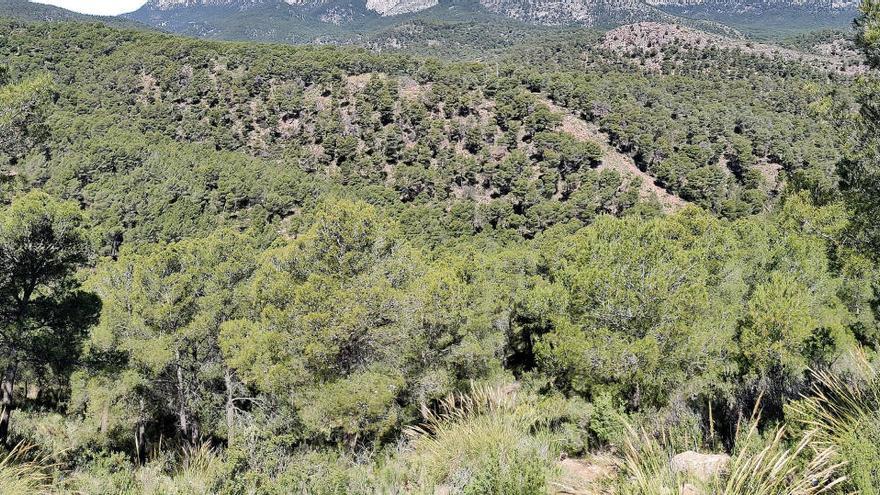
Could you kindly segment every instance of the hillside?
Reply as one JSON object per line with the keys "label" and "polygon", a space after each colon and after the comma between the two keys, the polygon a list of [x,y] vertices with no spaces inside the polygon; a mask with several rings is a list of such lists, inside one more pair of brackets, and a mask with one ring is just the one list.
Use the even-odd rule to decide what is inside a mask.
{"label": "hillside", "polygon": [[670,14],[687,18],[711,20],[735,27],[746,32],[772,38],[777,38],[793,32],[814,30],[826,28],[850,28],[858,5],[858,0],[647,0],[648,3]]}
{"label": "hillside", "polygon": [[604,49],[642,61],[646,69],[657,71],[676,67],[676,57],[690,58],[696,53],[703,53],[713,51],[735,51],[747,56],[754,56],[769,59],[792,61],[809,65],[815,68],[852,77],[864,72],[866,68],[861,57],[854,49],[851,42],[847,43],[845,39],[837,38],[805,47],[801,50],[716,35],[682,26],[649,22],[628,25],[606,32],[601,45]]}
{"label": "hillside", "polygon": [[136,29],[141,28],[146,30],[147,26],[134,21],[118,17],[85,15],[49,5],[39,4],[25,0],[0,0],[0,17],[17,19],[25,21],[44,21],[51,22],[68,21],[83,22],[97,22],[116,27]]}
{"label": "hillside", "polygon": [[357,26],[388,25],[388,18],[407,19],[418,13],[419,19],[442,20],[464,19],[466,15],[472,20],[479,19],[492,20],[511,19],[534,25],[572,25],[591,26],[616,24],[660,17],[664,14],[638,0],[580,0],[564,4],[543,0],[454,0],[450,1],[422,0],[407,1],[361,0],[347,3],[322,0],[290,1],[283,0],[151,0],[142,9],[129,15],[133,19],[155,22],[172,21],[176,23],[196,21],[200,18],[215,19],[221,14],[237,18],[239,23],[249,21],[256,25],[256,19],[271,17],[297,18],[317,24],[327,24],[352,27]]}
{"label": "hillside", "polygon": [[[192,142],[222,151],[247,153],[270,170],[279,158],[301,164],[295,172],[319,188],[332,183],[377,195],[385,201],[446,220],[458,200],[475,214],[471,227],[480,230],[508,224],[529,238],[555,222],[633,207],[627,171],[619,167],[604,168],[602,147],[608,144],[631,157],[645,186],[657,183],[662,197],[670,193],[733,217],[764,208],[776,199],[755,166],[766,161],[805,181],[831,168],[836,158],[824,124],[815,122],[810,110],[822,93],[803,94],[803,85],[826,86],[821,71],[795,64],[785,69],[786,77],[751,75],[764,59],[745,56],[739,61],[718,52],[717,63],[734,64],[732,70],[705,76],[708,60],[702,52],[693,54],[701,68],[691,75],[657,81],[621,64],[633,58],[591,48],[591,72],[584,74],[565,68],[538,76],[508,57],[503,66],[440,63],[401,56],[369,55],[365,52],[264,47],[255,59],[242,45],[219,45],[230,52],[218,61],[211,46],[189,41],[178,48],[179,55],[150,56],[150,45],[161,54],[167,41],[157,35],[136,43],[122,32],[112,32],[92,49],[78,52],[80,45],[59,44],[57,36],[48,36],[46,44],[27,34],[39,28],[14,27],[3,48],[17,78],[44,52],[61,56],[73,67],[91,51],[102,50],[108,54],[90,61],[98,74],[112,74],[120,82],[78,78],[89,94],[60,100],[73,103],[67,128],[99,124],[93,119],[80,123],[75,108],[86,108],[97,98],[104,113],[124,112],[129,133],[152,127],[165,140]],[[69,167],[70,161],[53,159],[33,170],[15,169],[78,197],[96,192],[89,176]],[[580,144],[566,130],[568,116],[583,119],[607,136]],[[285,220],[306,198],[292,199],[294,204],[263,206],[272,221]],[[322,62],[318,74],[297,75],[322,53],[341,64],[336,70]],[[249,216],[265,192],[253,191],[256,197],[241,200]],[[557,113],[541,101],[541,91],[563,109]],[[119,94],[111,89],[117,84],[136,88],[136,92]],[[796,103],[780,111],[774,102],[783,97]],[[58,64],[62,80],[74,77],[67,66]],[[714,129],[713,133],[693,134],[690,128]],[[32,55],[20,54],[20,47],[30,45]],[[715,103],[699,106],[695,97]],[[99,175],[93,179],[104,182],[113,176]],[[156,209],[165,217],[175,210]],[[722,105],[737,100],[737,109]],[[362,113],[371,108],[383,116]],[[160,117],[160,127],[148,122]],[[242,212],[226,212],[239,219]]]}

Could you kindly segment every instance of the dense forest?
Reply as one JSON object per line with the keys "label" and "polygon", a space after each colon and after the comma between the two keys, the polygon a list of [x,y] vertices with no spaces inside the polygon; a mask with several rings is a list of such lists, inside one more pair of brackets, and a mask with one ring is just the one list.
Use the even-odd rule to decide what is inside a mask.
{"label": "dense forest", "polygon": [[[864,71],[720,47],[697,49],[679,41],[621,52],[597,31],[531,33],[510,50],[466,26],[443,31],[468,46],[497,45],[492,62],[429,56],[428,49],[378,50],[374,39],[363,48],[207,41],[83,22],[0,21],[0,494],[343,494],[347,493],[536,494],[761,494],[880,493],[880,1],[864,0],[855,28]],[[676,465],[685,450],[719,454],[725,464],[707,473]]]}

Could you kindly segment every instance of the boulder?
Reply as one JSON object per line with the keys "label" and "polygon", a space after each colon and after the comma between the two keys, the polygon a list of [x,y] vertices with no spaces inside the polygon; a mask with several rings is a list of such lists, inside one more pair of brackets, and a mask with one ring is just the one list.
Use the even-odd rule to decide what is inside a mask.
{"label": "boulder", "polygon": [[558,463],[562,476],[555,482],[551,483],[550,493],[557,495],[594,495],[608,493],[604,488],[605,483],[617,475],[617,464],[615,459],[609,456],[596,455],[586,459],[575,459],[567,458],[562,460]]}
{"label": "boulder", "polygon": [[687,483],[681,487],[680,495],[703,495],[693,484]]}
{"label": "boulder", "polygon": [[725,454],[703,454],[692,451],[688,451],[679,454],[673,457],[670,462],[673,471],[679,473],[686,473],[701,480],[706,480],[718,475],[725,470],[731,459],[729,455]]}

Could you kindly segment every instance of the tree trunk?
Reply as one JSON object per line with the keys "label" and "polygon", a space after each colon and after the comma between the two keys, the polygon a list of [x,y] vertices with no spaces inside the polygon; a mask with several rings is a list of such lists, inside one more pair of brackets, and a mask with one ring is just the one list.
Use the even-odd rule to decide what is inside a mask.
{"label": "tree trunk", "polygon": [[109,428],[109,415],[110,413],[109,408],[109,404],[105,404],[102,410],[100,425],[100,432],[102,436],[107,435]]}
{"label": "tree trunk", "polygon": [[176,354],[177,359],[176,372],[178,400],[178,413],[179,431],[182,439],[190,442],[190,423],[187,409],[186,390],[179,350]]}
{"label": "tree trunk", "polygon": [[145,442],[145,426],[142,421],[138,421],[135,427],[135,436],[136,456],[138,461],[138,465],[144,465],[146,462],[146,450],[144,442]]}
{"label": "tree trunk", "polygon": [[234,426],[234,420],[235,416],[234,401],[233,380],[231,371],[228,367],[225,371],[224,382],[227,396],[226,399],[226,410],[227,436],[227,445],[232,445]]}
{"label": "tree trunk", "polygon": [[13,394],[14,386],[17,370],[17,365],[9,365],[5,371],[0,386],[0,443],[6,444],[8,439],[10,426],[11,415],[15,405]]}
{"label": "tree trunk", "polygon": [[135,437],[136,457],[137,457],[138,465],[144,465],[146,461],[145,430],[144,414],[145,406],[143,398],[140,398],[140,407],[134,433]]}

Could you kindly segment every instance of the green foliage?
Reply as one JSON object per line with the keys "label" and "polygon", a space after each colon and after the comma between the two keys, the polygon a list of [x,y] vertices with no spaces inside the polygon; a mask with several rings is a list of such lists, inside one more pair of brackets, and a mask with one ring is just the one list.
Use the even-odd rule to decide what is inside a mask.
{"label": "green foliage", "polygon": [[460,379],[487,376],[498,369],[498,341],[489,322],[490,309],[478,306],[484,296],[476,284],[469,286],[464,278],[477,276],[473,267],[465,267],[457,258],[429,264],[397,237],[396,228],[372,206],[346,201],[329,201],[317,210],[312,225],[289,244],[266,252],[244,297],[244,317],[221,326],[220,343],[228,363],[246,383],[269,395],[287,394],[292,405],[299,410],[308,435],[349,444],[382,437],[400,426],[400,403],[412,409],[417,403],[446,395]]}
{"label": "green foliage", "polygon": [[396,399],[404,385],[404,378],[388,371],[382,372],[367,371],[350,376],[344,380],[329,384],[314,392],[305,400],[301,412],[303,424],[310,431],[332,438],[334,434],[338,434],[356,444],[360,436],[381,437],[388,434],[396,425],[398,418]]}
{"label": "green foliage", "polygon": [[875,68],[880,67],[880,4],[875,0],[862,0],[860,7],[860,15],[856,22],[858,33],[857,41],[865,54],[869,64]]}
{"label": "green foliage", "polygon": [[10,164],[14,165],[24,156],[47,138],[48,130],[45,121],[46,108],[51,102],[54,92],[54,88],[51,77],[45,74],[18,84],[5,85],[4,77],[0,77],[0,137],[0,165]]}
{"label": "green foliage", "polygon": [[[827,365],[854,342],[847,329],[852,317],[839,297],[840,282],[825,261],[825,241],[820,236],[797,229],[786,230],[758,221],[721,222],[693,209],[671,217],[651,220],[603,218],[574,235],[560,239],[550,238],[541,244],[548,285],[537,285],[530,297],[532,308],[525,308],[517,318],[529,322],[538,367],[554,380],[558,386],[594,399],[608,392],[635,409],[667,407],[678,389],[684,396],[729,400],[747,390],[773,390],[774,399],[765,401],[768,408],[781,408],[781,397],[793,397],[803,385],[806,367]],[[744,403],[736,406],[746,411],[751,405]]]}
{"label": "green foliage", "polygon": [[[115,421],[141,424],[169,416],[178,415],[177,428],[186,440],[195,445],[204,433],[219,434],[232,425],[220,423],[213,409],[219,404],[228,402],[232,384],[225,381],[226,390],[218,391],[205,385],[224,380],[225,369],[218,342],[218,327],[236,316],[237,301],[235,287],[245,281],[254,270],[254,255],[247,239],[240,234],[222,231],[208,238],[155,247],[138,254],[124,250],[119,259],[98,265],[88,284],[103,300],[100,324],[92,331],[88,354],[89,359],[113,363],[84,380],[84,405],[87,412],[104,415],[101,428],[105,434]],[[123,401],[123,418],[108,417],[111,410],[119,410],[119,401]],[[116,385],[108,388],[107,380]],[[96,394],[92,389],[104,390]]]}
{"label": "green foliage", "polygon": [[877,164],[880,156],[880,109],[878,105],[878,95],[880,95],[880,83],[877,76],[877,71],[880,67],[880,6],[875,0],[864,0],[861,5],[861,14],[856,23],[859,44],[872,70],[860,82],[858,89],[858,99],[861,107],[858,117],[848,119],[848,140],[849,152],[838,165],[838,172],[841,178],[841,185],[848,204],[854,211],[854,232],[863,247],[868,249],[875,258],[880,252],[880,232],[874,219],[880,211],[878,191],[880,187],[880,169]]}
{"label": "green foliage", "polygon": [[545,463],[534,457],[525,455],[516,451],[505,459],[494,459],[486,460],[487,467],[476,472],[473,477],[467,484],[461,492],[466,495],[487,494],[535,495],[544,493],[548,482]]}
{"label": "green foliage", "polygon": [[34,381],[46,387],[63,387],[76,362],[80,344],[94,320],[99,302],[90,294],[81,291],[74,271],[90,257],[81,213],[75,204],[58,200],[40,191],[33,191],[25,195],[14,198],[11,205],[0,212],[0,260],[4,269],[0,275],[0,332],[2,336],[2,397],[0,401],[0,440],[7,442],[11,412],[15,407],[16,386],[21,380]]}

